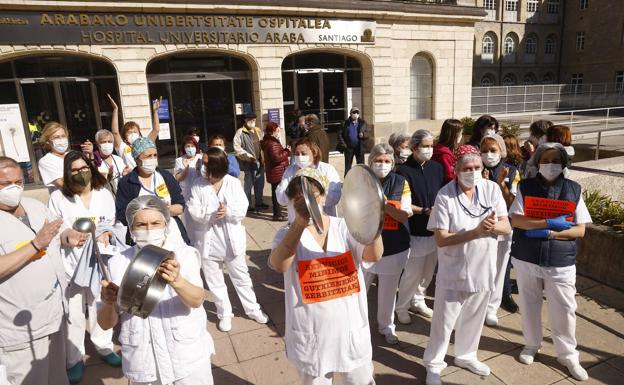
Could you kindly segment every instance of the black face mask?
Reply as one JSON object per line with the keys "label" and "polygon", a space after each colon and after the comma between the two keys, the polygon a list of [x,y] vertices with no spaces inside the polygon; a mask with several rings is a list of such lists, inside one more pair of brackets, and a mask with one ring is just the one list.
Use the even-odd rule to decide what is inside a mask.
{"label": "black face mask", "polygon": [[85,187],[91,182],[92,178],[92,176],[91,171],[83,171],[71,176],[71,181],[76,185],[84,188]]}

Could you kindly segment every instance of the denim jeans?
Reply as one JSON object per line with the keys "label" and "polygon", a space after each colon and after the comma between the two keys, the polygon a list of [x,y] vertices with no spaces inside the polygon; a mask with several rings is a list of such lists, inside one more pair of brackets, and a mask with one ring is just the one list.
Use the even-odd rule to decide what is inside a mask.
{"label": "denim jeans", "polygon": [[249,202],[250,208],[252,204],[251,195],[252,186],[254,190],[255,200],[255,206],[260,206],[263,202],[264,174],[264,167],[256,168],[254,165],[250,170],[244,171],[244,191],[246,195]]}

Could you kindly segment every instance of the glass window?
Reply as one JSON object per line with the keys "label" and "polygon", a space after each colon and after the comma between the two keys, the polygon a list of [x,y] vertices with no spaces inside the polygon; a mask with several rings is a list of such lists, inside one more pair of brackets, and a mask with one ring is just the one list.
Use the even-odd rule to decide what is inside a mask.
{"label": "glass window", "polygon": [[513,86],[517,84],[516,78],[514,74],[508,73],[510,74],[506,74],[503,79],[503,85],[506,86]]}
{"label": "glass window", "polygon": [[517,11],[518,0],[506,0],[505,3],[505,10],[508,11]]}
{"label": "glass window", "polygon": [[484,2],[484,6],[486,10],[496,10],[496,0],[485,0]]}
{"label": "glass window", "polygon": [[538,8],[538,0],[528,0],[527,3],[527,11],[530,12],[537,12]]}
{"label": "glass window", "polygon": [[527,37],[525,41],[525,53],[528,54],[535,54],[537,50],[537,45],[536,41],[534,37]]}
{"label": "glass window", "polygon": [[505,39],[504,44],[504,52],[506,55],[511,54],[513,54],[515,51],[515,42],[513,38],[511,36],[507,36]]}
{"label": "glass window", "polygon": [[583,75],[582,73],[578,73],[576,74],[572,74],[571,80],[571,84],[573,85],[575,89],[583,83]]}
{"label": "glass window", "polygon": [[589,4],[589,0],[580,0],[580,9],[582,10],[587,9]]}
{"label": "glass window", "polygon": [[549,72],[550,73],[546,73],[543,78],[543,83],[546,84],[552,84],[554,81],[554,76],[553,74]]}
{"label": "glass window", "polygon": [[550,37],[546,39],[544,47],[544,53],[549,55],[555,53],[555,42],[554,38]]}
{"label": "glass window", "polygon": [[536,83],[537,81],[537,80],[536,76],[532,73],[527,73],[524,78],[524,84],[527,85],[532,85]]}
{"label": "glass window", "polygon": [[616,74],[615,79],[616,91],[619,93],[624,93],[624,71],[617,71]]}
{"label": "glass window", "polygon": [[13,81],[5,81],[0,83],[0,104],[9,104],[18,103],[17,94],[15,84]]}
{"label": "glass window", "polygon": [[578,51],[582,51],[584,50],[585,32],[577,32],[576,37],[576,50]]}
{"label": "glass window", "polygon": [[12,79],[14,78],[13,69],[12,71],[11,61],[7,62],[0,63],[0,79]]}
{"label": "glass window", "polygon": [[424,55],[418,54],[412,59],[411,66],[411,77],[410,120],[423,119],[432,119],[433,91],[433,69],[431,61]]}
{"label": "glass window", "polygon": [[547,0],[546,9],[547,7],[547,13],[550,14],[558,14],[559,12],[559,7],[560,1],[558,0]]}
{"label": "glass window", "polygon": [[[61,55],[56,55],[52,56],[37,56],[21,58],[15,60],[15,66],[17,77],[22,78],[61,77],[65,77],[88,76],[92,73],[90,60],[80,57]],[[103,64],[110,67],[107,63]]]}
{"label": "glass window", "polygon": [[481,80],[480,85],[483,87],[489,87],[493,86],[495,82],[494,81],[493,75],[489,74],[485,74]]}
{"label": "glass window", "polygon": [[494,42],[493,38],[489,35],[485,35],[483,39],[482,44],[482,53],[485,54],[493,54],[494,52]]}

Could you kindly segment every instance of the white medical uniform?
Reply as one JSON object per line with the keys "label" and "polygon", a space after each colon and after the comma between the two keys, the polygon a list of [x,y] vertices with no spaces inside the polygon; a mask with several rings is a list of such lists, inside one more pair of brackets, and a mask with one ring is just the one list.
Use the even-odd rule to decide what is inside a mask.
{"label": "white medical uniform", "polygon": [[[393,334],[395,330],[394,317],[396,294],[402,272],[408,260],[410,253],[410,248],[396,254],[384,256],[380,261],[374,263],[362,261],[367,292],[376,274],[378,277],[377,312],[378,330],[382,335]],[[406,181],[405,187],[400,203],[400,209],[405,212],[410,216],[412,215],[411,202],[411,194]],[[408,227],[406,222],[399,225],[401,226]]]}
{"label": "white medical uniform", "polygon": [[412,304],[424,303],[426,295],[426,291],[433,277],[437,260],[437,248],[434,235],[428,237],[420,236],[410,236],[410,257],[405,266],[399,285],[396,307],[396,312],[407,314],[409,309]]}
{"label": "white medical uniform", "polygon": [[[544,292],[548,305],[548,316],[555,350],[559,358],[565,360],[579,361],[579,355],[575,336],[576,322],[575,311],[577,307],[575,297],[576,265],[561,267],[546,267],[514,258],[512,258],[512,263],[516,272],[519,295],[518,303],[522,317],[522,329],[526,347],[537,351],[541,346],[542,340],[541,312]],[[577,224],[593,223],[591,217],[582,196],[581,196],[575,210],[575,220]],[[519,191],[510,209],[510,216],[514,214],[524,215],[524,202],[521,192]]]}
{"label": "white medical uniform", "polygon": [[[181,188],[182,194],[186,202],[190,199],[191,193],[191,188],[195,179],[201,175],[197,168],[198,162],[201,166],[202,154],[196,154],[194,157],[189,159],[189,163],[187,175],[185,179],[178,182]],[[174,176],[185,169],[183,159],[187,159],[186,155],[176,158],[173,174]],[[181,217],[181,218],[186,228],[190,227],[192,218],[186,209]],[[192,234],[188,234],[190,238]]]}
{"label": "white medical uniform", "polygon": [[[431,324],[430,338],[423,359],[426,369],[433,373],[440,373],[446,366],[444,360],[453,328],[455,328],[455,358],[466,360],[476,360],[478,347],[490,294],[494,287],[494,280],[496,272],[497,236],[484,236],[465,243],[438,248],[438,267],[433,318]],[[452,233],[458,233],[474,229],[494,210],[498,218],[507,217],[507,208],[499,187],[494,181],[482,180],[477,186],[470,203],[456,181],[449,183],[439,191],[428,224],[428,230],[444,229]],[[492,208],[487,211],[482,206]]]}
{"label": "white medical uniform", "polygon": [[[163,296],[149,317],[145,319],[125,313],[120,314],[121,328],[119,338],[121,345],[122,366],[123,372],[132,385],[213,385],[211,368],[211,355],[215,353],[213,341],[206,328],[207,315],[203,307],[191,308],[184,303],[171,286],[167,284]],[[167,240],[162,248],[175,252],[175,258],[180,264],[180,275],[190,283],[199,287],[203,287],[200,275],[200,257],[197,250],[180,242],[171,242]],[[119,286],[126,270],[139,251],[138,247],[134,246],[112,257],[109,261],[111,280]]]}
{"label": "white medical uniform", "polygon": [[488,302],[487,313],[496,316],[498,308],[499,308],[502,301],[503,288],[507,266],[509,262],[512,240],[512,234],[507,235],[502,235],[498,237],[497,258],[496,265],[495,286]]}
{"label": "white medical uniform", "polygon": [[49,152],[39,160],[38,163],[39,172],[43,183],[48,189],[49,194],[51,194],[59,188],[52,182],[58,179],[62,179],[63,175],[64,157],[60,157],[51,152]]}
{"label": "white medical uniform", "polygon": [[[318,244],[308,229],[304,230],[297,246],[294,260],[289,269],[284,274],[285,302],[285,332],[286,354],[288,358],[299,371],[303,384],[331,384],[334,374],[340,374],[344,384],[363,385],[374,384],[372,373],[372,349],[368,318],[367,298],[362,267],[362,256],[364,245],[360,244],[350,235],[343,219],[330,216],[325,252]],[[351,252],[357,275],[359,291],[352,294],[320,302],[304,304],[299,276],[298,262],[327,257],[339,256],[347,251]],[[273,242],[273,248],[277,247],[288,231],[288,227],[284,227],[277,232]]]}
{"label": "white medical uniform", "polygon": [[128,145],[128,144],[122,141],[118,149],[117,150],[118,155],[122,158],[124,163],[128,167],[132,170],[136,167],[136,162],[132,155],[132,147]]}
{"label": "white medical uniform", "polygon": [[116,155],[111,154],[112,159],[112,163],[110,166],[103,158],[102,162],[98,168],[98,171],[106,178],[108,178],[109,173],[112,168],[112,178],[107,184],[107,186],[112,193],[116,194],[118,184],[119,180],[123,177],[123,172],[126,166],[122,158]]}
{"label": "white medical uniform", "polygon": [[[87,320],[90,333],[90,338],[99,354],[103,356],[113,353],[112,330],[102,330],[97,323],[95,300],[99,298],[94,298],[89,288],[75,286],[71,281],[76,267],[83,252],[83,247],[65,248],[61,249],[67,278],[70,283],[67,293],[69,306],[68,325],[67,367],[70,368],[83,359],[85,352],[84,340]],[[115,205],[114,198],[109,190],[103,188],[92,191],[89,208],[85,207],[79,195],[68,198],[59,189],[51,195],[48,206],[52,213],[63,219],[64,225],[70,228],[78,218],[91,218],[96,225],[105,224],[113,227],[115,220]],[[89,315],[88,321],[86,318],[87,310]]]}
{"label": "white medical uniform", "polygon": [[[228,295],[222,267],[226,266],[230,277],[247,315],[259,315],[260,307],[256,298],[246,262],[246,232],[242,222],[246,215],[248,204],[247,198],[239,180],[226,174],[219,191],[215,191],[211,183],[205,178],[197,178],[191,189],[191,196],[187,206],[188,211],[193,220],[190,232],[194,241],[194,246],[200,251],[202,268],[207,283],[216,300],[217,314],[219,319],[233,317],[232,308]],[[221,201],[226,207],[225,218],[219,219],[215,217]]]}
{"label": "white medical uniform", "polygon": [[[319,161],[315,168],[319,170],[326,179],[328,190],[325,195],[325,203],[322,210],[328,215],[333,216],[337,216],[336,206],[340,199],[341,195],[342,183],[339,174],[333,166],[327,163]],[[286,194],[286,190],[290,182],[295,176],[300,167],[293,163],[285,171],[281,181],[276,189],[276,197],[279,204],[283,206],[287,206],[288,218],[288,223],[293,223],[295,216],[294,208]]]}

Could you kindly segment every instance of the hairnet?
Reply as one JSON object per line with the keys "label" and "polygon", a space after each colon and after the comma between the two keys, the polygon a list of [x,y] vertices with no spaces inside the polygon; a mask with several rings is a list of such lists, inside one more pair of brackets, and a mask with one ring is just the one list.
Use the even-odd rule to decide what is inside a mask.
{"label": "hairnet", "polygon": [[141,137],[137,139],[136,139],[132,145],[132,155],[134,159],[136,159],[146,150],[152,148],[156,149],[156,146],[152,140],[146,137]]}
{"label": "hairnet", "polygon": [[125,212],[126,218],[128,225],[128,229],[131,231],[133,227],[134,219],[136,215],[140,210],[147,209],[154,210],[160,212],[163,216],[166,222],[169,223],[170,219],[170,215],[169,210],[163,201],[159,197],[152,195],[144,195],[136,198],[131,201],[128,205]]}
{"label": "hairnet", "polygon": [[564,146],[559,143],[553,142],[546,142],[538,146],[530,160],[528,161],[527,166],[538,171],[541,157],[546,150],[552,149],[556,149],[560,152],[561,164],[563,168],[567,168],[569,165],[569,159],[568,155]]}
{"label": "hairnet", "polygon": [[431,132],[427,130],[421,129],[422,130],[418,130],[412,134],[410,141],[409,147],[412,148],[416,147],[425,139],[429,138],[433,138],[433,134]]}
{"label": "hairnet", "polygon": [[394,166],[394,151],[392,147],[388,144],[384,143],[379,143],[372,147],[369,156],[368,161],[369,167],[373,164],[375,159],[380,155],[388,155],[391,156],[393,168]]}
{"label": "hairnet", "polygon": [[497,143],[499,147],[501,155],[502,160],[503,159],[507,157],[507,151],[506,146],[504,140],[501,135],[495,134],[489,134],[491,135],[486,135],[481,139],[480,143],[480,147],[482,150],[484,140],[488,139],[489,138],[494,139]]}
{"label": "hairnet", "polygon": [[391,134],[388,140],[388,143],[394,148],[407,141],[409,141],[410,137],[408,134],[395,132]]}

